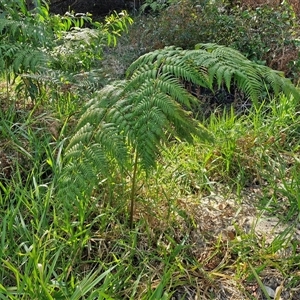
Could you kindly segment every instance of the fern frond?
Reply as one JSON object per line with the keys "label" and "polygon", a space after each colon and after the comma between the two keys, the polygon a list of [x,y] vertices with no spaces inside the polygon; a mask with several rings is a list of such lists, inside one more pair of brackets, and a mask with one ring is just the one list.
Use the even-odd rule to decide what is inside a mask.
{"label": "fern frond", "polygon": [[[82,94],[80,95],[86,94],[87,91],[92,93],[100,89],[104,86],[106,80],[103,75],[101,70],[97,69],[93,69],[88,72],[81,73],[73,72],[68,72],[47,67],[42,66],[39,65],[37,70],[35,70],[35,73],[30,73],[22,74],[21,77],[29,78],[40,83],[44,83],[51,87],[55,86],[59,90],[64,90],[66,84],[72,88],[72,92],[75,93]],[[48,58],[46,55],[46,62]],[[52,58],[48,59],[51,60]]]}
{"label": "fern frond", "polygon": [[176,79],[183,79],[203,87],[212,89],[216,85],[220,88],[224,83],[228,91],[233,83],[241,90],[257,105],[263,93],[266,89],[265,83],[268,83],[272,91],[276,94],[281,91],[287,94],[292,94],[294,97],[299,96],[299,92],[291,83],[288,79],[285,79],[281,73],[264,66],[260,66],[253,62],[249,61],[246,57],[236,50],[231,48],[214,44],[197,44],[194,50],[183,50],[179,48],[169,47],[146,54],[142,56],[131,65],[128,70],[127,76],[134,80],[130,83],[136,87],[147,78],[154,78],[162,75],[172,77]]}
{"label": "fern frond", "polygon": [[25,20],[19,19],[21,20],[10,19],[4,18],[0,18],[0,34],[4,34],[4,39],[9,43],[16,41],[27,44],[32,44],[37,43],[35,44],[41,47],[45,46],[52,39],[48,37],[51,33],[51,38],[53,33],[47,32],[46,28],[39,24],[32,22],[28,22]]}
{"label": "fern frond", "polygon": [[[198,44],[195,50],[183,50],[172,46],[143,55],[128,68],[126,80],[113,83],[103,88],[87,105],[78,123],[77,132],[70,141],[65,158],[68,172],[77,165],[83,164],[87,165],[72,172],[84,178],[86,172],[94,173],[86,175],[90,180],[86,187],[83,181],[78,179],[78,183],[83,184],[80,190],[91,189],[96,185],[99,174],[105,174],[105,169],[117,166],[123,168],[130,169],[130,158],[133,152],[138,154],[140,166],[147,172],[154,167],[157,158],[169,134],[174,135],[185,141],[192,142],[195,135],[208,140],[212,137],[200,123],[192,118],[188,110],[197,99],[186,91],[181,81],[187,81],[208,88],[219,87],[224,83],[228,91],[233,83],[257,104],[262,93],[269,85],[275,93],[282,92],[300,97],[299,92],[282,74],[263,66],[259,66],[247,59],[237,51],[226,47],[213,44]],[[66,174],[62,176],[68,178]]]}
{"label": "fern frond", "polygon": [[[8,68],[16,74],[21,74],[29,71],[33,72],[37,70],[40,66],[46,64],[47,61],[49,61],[49,58],[46,53],[36,49],[34,49],[28,44],[14,44],[7,43],[0,46],[0,56],[1,56],[0,60],[2,65]],[[1,71],[6,69],[2,69]]]}
{"label": "fern frond", "polygon": [[118,165],[122,167],[128,167],[128,148],[126,144],[125,138],[120,132],[120,124],[116,123],[103,123],[101,127],[99,125],[97,128],[97,134],[95,134],[95,140],[99,142],[102,146],[105,151],[107,157],[111,160],[117,161]]}
{"label": "fern frond", "polygon": [[176,78],[172,77],[171,75],[167,73],[166,75],[164,74],[158,78],[155,82],[155,88],[157,89],[164,94],[170,95],[174,100],[183,105],[187,107],[185,108],[191,109],[191,104],[196,102],[196,99],[193,97],[185,89]]}
{"label": "fern frond", "polygon": [[[96,187],[99,180],[99,174],[103,177],[109,176],[110,165],[104,152],[101,145],[94,143],[88,148],[82,143],[75,145],[77,146],[69,150],[70,157],[72,157],[64,168],[64,172],[60,178],[60,187],[58,196],[67,200],[66,203],[73,203],[81,198],[90,199],[93,189]],[[101,169],[98,167],[101,166]]]}
{"label": "fern frond", "polygon": [[133,85],[137,84],[145,79],[154,78],[163,74],[167,75],[168,74],[174,78],[181,79],[192,82],[196,84],[207,88],[211,88],[206,69],[202,68],[200,73],[190,59],[188,51],[180,48],[171,47],[167,47],[159,50],[145,54],[139,58],[128,68],[127,73],[127,77],[130,77],[132,86]]}
{"label": "fern frond", "polygon": [[66,158],[68,158],[68,153],[69,149],[72,149],[72,152],[76,153],[76,151],[74,151],[73,147],[77,147],[78,145],[87,144],[91,141],[92,134],[92,130],[93,128],[90,123],[87,123],[79,128],[79,129],[70,141],[66,150]]}
{"label": "fern frond", "polygon": [[[192,55],[195,60],[202,65],[207,68],[210,75],[210,80],[216,80],[219,87],[224,81],[227,88],[230,88],[231,83],[234,83],[240,89],[252,100],[255,105],[258,105],[258,101],[261,100],[261,96],[266,89],[273,91],[275,95],[281,92],[285,93],[287,96],[292,95],[295,97],[300,97],[299,91],[292,83],[289,79],[285,78],[282,72],[276,71],[268,67],[259,65],[249,60],[237,50],[227,47],[214,44],[197,44]],[[214,63],[211,66],[211,61],[208,59],[203,61],[203,51],[209,53],[213,58]],[[198,50],[200,54],[196,54]]]}
{"label": "fern frond", "polygon": [[162,128],[166,120],[163,116],[162,112],[158,108],[152,107],[153,108],[148,107],[148,109],[144,111],[142,116],[140,116],[138,121],[135,125],[134,129],[135,133],[135,140],[130,142],[135,142],[135,148],[136,148],[141,160],[141,165],[144,170],[148,171],[155,166],[156,161],[156,157],[158,153],[158,148],[161,140],[164,136],[160,130],[156,130],[156,128]]}
{"label": "fern frond", "polygon": [[273,71],[271,73],[268,67],[260,65],[256,67],[258,68],[261,75],[262,75],[262,79],[268,89],[269,85],[273,90],[275,95],[276,95],[281,92],[282,92],[288,97],[292,96],[296,99],[299,99],[299,89],[293,85],[292,81],[288,78],[284,77],[284,73],[280,71],[271,70]]}
{"label": "fern frond", "polygon": [[[147,66],[150,65],[154,66],[154,62],[157,61],[157,64],[161,64],[161,63],[165,61],[167,57],[166,53],[170,54],[171,55],[178,52],[175,47],[169,47],[163,49],[154,51],[149,53],[147,53],[141,56],[131,64],[128,68],[126,72],[126,76],[127,78],[132,77],[134,72],[135,72],[141,67]],[[157,69],[157,65],[155,66]]]}

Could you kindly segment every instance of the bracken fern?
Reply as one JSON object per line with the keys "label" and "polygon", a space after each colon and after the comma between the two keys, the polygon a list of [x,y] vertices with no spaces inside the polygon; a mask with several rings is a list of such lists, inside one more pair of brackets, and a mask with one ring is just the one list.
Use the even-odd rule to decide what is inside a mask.
{"label": "bracken fern", "polygon": [[164,142],[170,134],[192,143],[194,134],[203,139],[209,139],[210,135],[197,121],[193,119],[188,111],[197,100],[184,87],[183,82],[189,82],[212,90],[224,83],[229,90],[232,83],[236,84],[255,104],[259,101],[261,92],[269,85],[276,94],[280,91],[299,97],[299,92],[288,79],[284,78],[282,74],[264,66],[260,66],[248,60],[237,51],[229,48],[212,44],[198,44],[195,50],[183,50],[179,48],[170,47],[143,55],[130,66],[127,72],[127,80],[115,82],[101,90],[87,105],[86,109],[79,121],[77,131],[71,140],[66,150],[66,166],[61,178],[61,193],[70,200],[85,197],[89,198],[99,179],[99,175],[107,176],[113,166],[119,166],[122,170],[132,171],[131,222],[132,226],[133,202],[135,195],[135,188],[136,174],[138,165],[148,173],[155,165],[156,159]]}

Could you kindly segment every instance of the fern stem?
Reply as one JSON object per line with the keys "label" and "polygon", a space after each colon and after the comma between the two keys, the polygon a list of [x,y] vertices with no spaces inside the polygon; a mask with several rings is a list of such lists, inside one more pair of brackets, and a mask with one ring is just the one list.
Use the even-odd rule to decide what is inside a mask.
{"label": "fern stem", "polygon": [[134,167],[132,177],[132,182],[130,200],[130,219],[129,226],[131,230],[133,227],[133,221],[134,209],[136,190],[137,173],[138,165],[138,153],[136,149],[135,153],[134,162]]}
{"label": "fern stem", "polygon": [[9,73],[7,64],[6,62],[5,70],[6,74],[5,78],[6,76],[6,92],[7,102],[9,99]]}

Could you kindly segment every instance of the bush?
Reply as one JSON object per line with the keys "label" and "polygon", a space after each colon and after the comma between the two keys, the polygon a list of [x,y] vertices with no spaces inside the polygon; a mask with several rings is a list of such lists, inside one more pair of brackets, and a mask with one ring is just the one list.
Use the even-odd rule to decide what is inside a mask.
{"label": "bush", "polygon": [[212,1],[199,1],[183,0],[169,5],[160,15],[152,17],[152,27],[143,38],[147,49],[173,45],[188,49],[192,49],[196,43],[208,43],[210,42],[232,47],[240,51],[249,59],[258,63],[267,65],[275,69],[283,71],[289,76],[298,77],[298,69],[292,66],[297,65],[298,57],[298,50],[295,43],[295,33],[298,29],[296,22],[296,17],[292,6],[284,2],[275,7],[265,5],[257,7],[243,7],[220,0]]}
{"label": "bush", "polygon": [[103,23],[93,21],[89,14],[74,14],[69,13],[64,16],[50,14],[48,4],[44,1],[36,1],[36,7],[30,11],[26,7],[24,1],[9,1],[5,0],[0,3],[0,75],[6,78],[8,84],[20,81],[16,90],[25,90],[30,97],[34,99],[41,94],[41,84],[43,83],[63,86],[72,82],[77,85],[79,80],[81,82],[90,75],[98,66],[99,62],[103,57],[103,48],[108,45],[115,44],[122,32],[127,31],[127,25],[131,24],[132,20],[125,11],[119,14],[115,13],[105,18]]}

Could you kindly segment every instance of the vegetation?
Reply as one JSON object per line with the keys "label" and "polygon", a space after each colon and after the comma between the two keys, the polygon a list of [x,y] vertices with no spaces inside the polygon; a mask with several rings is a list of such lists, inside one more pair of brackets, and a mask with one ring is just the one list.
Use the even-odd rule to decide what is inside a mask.
{"label": "vegetation", "polygon": [[[299,44],[297,37],[300,9],[297,16],[293,8],[300,4],[289,5],[297,1],[283,1],[279,6],[278,1],[269,0],[267,5],[264,1],[254,1],[250,0],[234,1],[219,0],[213,1],[194,0],[172,1],[162,1],[148,0],[144,5],[148,8],[149,14],[136,20],[134,28],[140,33],[132,35],[131,43],[138,42],[140,47],[146,51],[156,48],[173,45],[184,48],[193,49],[196,43],[214,43],[231,47],[238,50],[251,60],[263,65],[267,65],[275,69],[283,71],[290,77],[296,81],[300,78],[297,70],[299,62],[298,50]],[[148,29],[139,32],[146,22]],[[161,13],[156,12],[161,9]],[[165,8],[168,2],[169,6]]]}
{"label": "vegetation", "polygon": [[[93,20],[91,16],[72,13],[65,16],[50,15],[46,1],[38,1],[34,11],[28,11],[24,1],[0,1],[1,66],[0,115],[0,244],[0,299],[196,299],[299,299],[299,226],[300,202],[299,151],[300,147],[299,90],[281,71],[274,70],[262,63],[265,54],[256,39],[243,54],[234,45],[246,43],[237,33],[246,29],[242,25],[229,29],[223,19],[254,18],[255,13],[217,0],[214,7],[209,1],[191,5],[190,1],[145,1],[142,10],[147,16],[137,16],[135,26],[127,27],[133,22],[126,12],[114,13],[101,23]],[[186,4],[183,15],[201,8],[203,20],[193,16],[195,22],[173,36],[165,34],[165,39],[172,39],[175,45],[158,49],[157,44],[141,44],[156,20],[178,10],[182,3]],[[205,20],[213,20],[206,30],[208,40],[195,38],[194,44],[176,44],[183,34],[198,32],[198,25]],[[284,18],[282,11],[264,7],[256,12],[262,16],[255,37],[264,37],[264,21],[275,13]],[[232,43],[221,45],[210,34],[216,25],[219,21]],[[295,20],[282,26],[282,33],[297,47],[292,33],[299,31]],[[286,45],[276,36],[272,41],[282,52]],[[296,83],[298,71],[296,59],[290,73]],[[113,60],[119,62],[116,66],[126,70],[123,75],[110,67]],[[144,22],[145,30],[136,35],[136,26]],[[129,31],[120,41],[120,45],[113,49],[120,35]],[[175,25],[181,26],[179,18],[173,13]],[[284,3],[290,17],[294,9]],[[220,94],[231,98],[228,104]],[[224,9],[223,13],[215,14],[215,9]],[[206,18],[213,11],[214,18]],[[155,12],[149,15],[149,8]]]}

